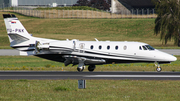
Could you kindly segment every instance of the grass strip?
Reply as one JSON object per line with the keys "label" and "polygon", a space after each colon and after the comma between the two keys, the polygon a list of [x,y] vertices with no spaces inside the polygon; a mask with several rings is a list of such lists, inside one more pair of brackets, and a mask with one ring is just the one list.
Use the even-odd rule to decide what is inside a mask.
{"label": "grass strip", "polygon": [[67,101],[71,100],[76,101],[87,101],[112,100],[114,101],[121,100],[125,101],[130,100],[136,101],[145,100],[149,100],[153,101],[154,100],[169,101],[176,100],[180,99],[180,82],[178,81],[172,81],[164,80],[166,81],[158,80],[160,81],[150,80],[151,81],[141,80],[86,80],[86,89],[78,89],[78,80],[0,80],[0,100],[3,101],[7,100],[18,101],[22,100],[25,101],[29,100],[32,101],[47,101],[51,100],[55,101],[60,100]]}

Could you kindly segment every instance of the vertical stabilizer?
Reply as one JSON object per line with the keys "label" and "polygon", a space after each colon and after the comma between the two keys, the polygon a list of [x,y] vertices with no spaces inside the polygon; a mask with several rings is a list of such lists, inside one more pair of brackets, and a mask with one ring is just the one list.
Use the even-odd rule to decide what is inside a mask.
{"label": "vertical stabilizer", "polygon": [[30,40],[31,37],[32,39],[32,37],[27,31],[18,19],[14,14],[3,14],[3,16],[6,28],[10,43],[11,43],[11,47],[13,45],[19,44],[17,43],[21,43],[25,41]]}

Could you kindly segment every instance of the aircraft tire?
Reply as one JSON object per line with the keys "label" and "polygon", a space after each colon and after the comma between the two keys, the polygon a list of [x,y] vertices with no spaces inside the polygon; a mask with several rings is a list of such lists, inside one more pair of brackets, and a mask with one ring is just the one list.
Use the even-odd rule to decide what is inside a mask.
{"label": "aircraft tire", "polygon": [[162,70],[162,68],[160,67],[158,67],[156,68],[157,72],[161,72]]}
{"label": "aircraft tire", "polygon": [[81,70],[81,68],[77,68],[78,72],[82,72],[84,69],[84,68],[83,66]]}
{"label": "aircraft tire", "polygon": [[89,65],[88,70],[91,72],[93,72],[96,67],[95,65]]}

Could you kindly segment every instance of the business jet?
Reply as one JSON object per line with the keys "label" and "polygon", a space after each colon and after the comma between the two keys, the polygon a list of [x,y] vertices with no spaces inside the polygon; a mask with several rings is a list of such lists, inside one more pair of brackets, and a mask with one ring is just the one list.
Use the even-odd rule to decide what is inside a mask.
{"label": "business jet", "polygon": [[159,72],[163,69],[160,66],[160,64],[167,64],[177,60],[177,58],[169,54],[160,51],[145,43],[139,42],[116,41],[98,41],[95,37],[95,41],[80,41],[76,39],[68,40],[70,39],[64,40],[57,40],[49,39],[34,37],[30,34],[27,31],[18,19],[14,14],[3,14],[3,16],[9,39],[11,47],[16,49],[20,51],[20,55],[24,55],[26,56],[33,55],[42,58],[59,62],[63,62],[67,67],[70,64],[74,65],[78,65],[77,68],[78,71],[81,72],[85,69],[85,65],[88,65],[88,69],[91,73],[96,67],[96,65],[110,64],[123,63],[155,63],[155,66],[157,66],[156,70]]}

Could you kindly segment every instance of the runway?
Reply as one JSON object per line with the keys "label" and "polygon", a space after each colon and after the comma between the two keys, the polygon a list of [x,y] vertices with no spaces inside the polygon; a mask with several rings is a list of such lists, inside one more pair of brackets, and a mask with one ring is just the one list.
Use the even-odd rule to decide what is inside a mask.
{"label": "runway", "polygon": [[0,56],[16,56],[20,55],[20,52],[18,50],[12,49],[0,49]]}
{"label": "runway", "polygon": [[126,79],[133,80],[180,80],[180,72],[73,72],[55,71],[0,71],[0,78],[1,80],[14,79],[21,79],[38,80],[47,80],[54,79],[52,80],[70,79],[93,79],[110,80],[122,80]]}

